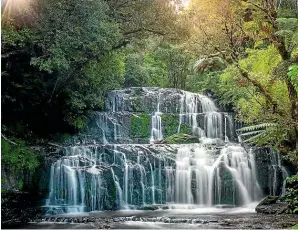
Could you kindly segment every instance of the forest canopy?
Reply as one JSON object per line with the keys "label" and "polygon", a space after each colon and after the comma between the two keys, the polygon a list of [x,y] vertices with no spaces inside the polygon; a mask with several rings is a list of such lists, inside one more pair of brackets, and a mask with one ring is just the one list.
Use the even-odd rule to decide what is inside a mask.
{"label": "forest canopy", "polygon": [[103,110],[103,98],[107,91],[118,88],[140,86],[177,88],[194,92],[207,93],[219,98],[220,103],[230,106],[236,112],[238,121],[245,123],[248,127],[239,131],[245,141],[273,145],[281,151],[297,154],[298,138],[298,5],[296,0],[191,0],[185,8],[185,2],[165,0],[119,0],[73,0],[17,1],[7,0],[2,3],[2,129],[6,135],[24,138],[43,137],[56,133],[73,133],[84,126],[84,121],[91,110]]}

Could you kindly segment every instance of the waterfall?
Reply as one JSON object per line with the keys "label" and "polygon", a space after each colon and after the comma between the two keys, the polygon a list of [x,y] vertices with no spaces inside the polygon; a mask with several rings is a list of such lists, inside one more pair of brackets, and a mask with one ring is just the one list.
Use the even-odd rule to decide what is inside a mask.
{"label": "waterfall", "polygon": [[160,95],[159,93],[157,105],[157,110],[152,117],[151,122],[152,126],[151,131],[150,143],[154,143],[155,141],[159,141],[163,139],[162,128],[162,122],[161,117],[162,113],[160,111]]}
{"label": "waterfall", "polygon": [[[228,146],[221,149],[218,157],[214,158],[210,155],[205,147],[198,143],[197,146],[186,146],[178,149],[176,164],[176,184],[175,186],[176,198],[175,202],[179,203],[196,204],[202,204],[210,206],[214,204],[227,204],[227,202],[231,204],[236,204],[246,205],[260,198],[257,194],[260,194],[260,189],[256,180],[254,169],[256,168],[252,154],[248,154],[242,146]],[[226,186],[222,183],[229,183],[229,187],[227,191],[222,190]]]}
{"label": "waterfall", "polygon": [[[124,209],[140,209],[150,206],[171,205],[176,204],[206,206],[226,205],[239,206],[246,205],[262,198],[263,192],[258,183],[257,167],[254,150],[246,151],[236,140],[234,122],[231,114],[226,112],[220,112],[213,101],[204,95],[173,89],[145,88],[129,88],[110,92],[106,97],[105,112],[95,112],[88,122],[86,130],[78,135],[79,144],[62,147],[59,155],[49,168],[49,192],[45,207],[51,212],[75,212]],[[275,195],[284,195],[284,180],[288,175],[287,171],[281,165],[279,155],[274,153],[268,166],[271,170],[270,194]],[[164,138],[176,133],[184,132],[189,129],[190,134],[196,137],[199,143],[185,144],[160,144]]]}
{"label": "waterfall", "polygon": [[289,176],[289,175],[285,167],[283,167],[281,163],[280,155],[279,153],[274,151],[275,152],[271,152],[270,156],[271,160],[271,166],[270,191],[270,195],[275,196],[284,196],[286,188],[285,189],[286,183],[285,179]]}

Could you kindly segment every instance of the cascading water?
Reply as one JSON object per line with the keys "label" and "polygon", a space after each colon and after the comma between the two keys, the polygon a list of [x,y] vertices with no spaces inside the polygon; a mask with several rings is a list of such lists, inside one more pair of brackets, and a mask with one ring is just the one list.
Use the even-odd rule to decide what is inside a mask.
{"label": "cascading water", "polygon": [[160,93],[158,97],[157,107],[157,111],[152,115],[151,124],[151,132],[150,143],[154,143],[156,141],[161,141],[163,139],[162,128],[162,124],[161,117],[162,113],[160,111]]}
{"label": "cascading water", "polygon": [[[282,166],[280,157],[279,153],[275,152],[272,152],[270,156],[271,158],[271,177],[272,177],[270,181],[271,181],[270,190],[270,195],[275,196],[284,196],[286,188],[285,187],[286,185],[285,180],[289,175],[285,167]],[[281,185],[283,186],[278,186]]]}
{"label": "cascading water", "polygon": [[[234,124],[231,114],[219,111],[212,100],[203,95],[172,89],[144,88],[132,88],[113,91],[108,94],[106,102],[106,112],[96,112],[89,123],[89,131],[81,135],[78,139],[85,139],[79,145],[61,148],[63,157],[59,158],[51,165],[49,193],[46,205],[50,211],[59,212],[73,212],[135,208],[143,208],[151,205],[170,205],[181,204],[207,206],[222,205],[244,205],[260,199],[262,195],[262,191],[257,182],[256,164],[253,151],[247,152],[240,144],[228,142],[236,139],[234,135]],[[154,144],[163,141],[170,131],[177,133],[185,132],[189,126],[189,135],[195,136],[199,143],[187,144]],[[272,191],[278,190],[274,187]]]}

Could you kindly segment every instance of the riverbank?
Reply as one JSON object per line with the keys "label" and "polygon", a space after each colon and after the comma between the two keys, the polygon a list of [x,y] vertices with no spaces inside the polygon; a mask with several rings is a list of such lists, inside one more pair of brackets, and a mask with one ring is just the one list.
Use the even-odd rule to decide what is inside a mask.
{"label": "riverbank", "polygon": [[30,223],[23,228],[36,229],[72,229],[76,228],[83,229],[155,229],[159,228],[172,229],[285,229],[289,229],[298,223],[298,215],[284,214],[275,215],[269,214],[259,214],[255,213],[251,210],[242,208],[238,208],[218,209],[214,208],[208,209],[203,208],[201,209],[178,209],[166,210],[144,211],[135,211],[131,210],[125,211],[95,212],[87,213],[69,214],[52,216],[48,216]]}

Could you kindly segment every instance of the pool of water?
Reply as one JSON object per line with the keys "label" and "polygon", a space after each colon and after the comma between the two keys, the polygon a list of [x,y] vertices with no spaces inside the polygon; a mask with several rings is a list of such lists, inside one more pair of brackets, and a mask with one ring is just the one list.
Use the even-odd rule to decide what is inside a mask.
{"label": "pool of water", "polygon": [[298,222],[298,215],[286,215],[288,214],[279,215],[257,214],[254,209],[255,203],[244,207],[231,208],[229,207],[204,207],[181,205],[168,206],[166,210],[161,208],[157,210],[131,210],[109,211],[98,212],[78,213],[72,213],[48,216],[45,216],[41,219],[30,222],[26,228],[35,229],[108,229],[233,229],[237,228],[244,229],[258,228],[263,229],[282,228],[286,228],[290,227]]}

